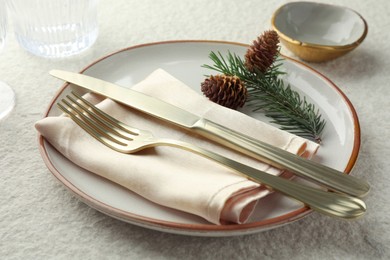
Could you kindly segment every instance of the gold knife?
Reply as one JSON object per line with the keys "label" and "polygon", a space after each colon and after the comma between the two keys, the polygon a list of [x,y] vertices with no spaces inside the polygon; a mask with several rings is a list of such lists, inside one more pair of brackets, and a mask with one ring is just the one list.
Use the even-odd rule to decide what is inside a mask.
{"label": "gold knife", "polygon": [[128,106],[150,115],[195,132],[214,141],[267,163],[278,168],[287,170],[294,173],[299,176],[311,180],[332,190],[352,195],[358,197],[364,197],[369,191],[370,185],[365,181],[312,161],[244,135],[191,113],[166,102],[139,92],[108,82],[82,74],[58,70],[51,70],[50,74],[55,77],[102,95]]}

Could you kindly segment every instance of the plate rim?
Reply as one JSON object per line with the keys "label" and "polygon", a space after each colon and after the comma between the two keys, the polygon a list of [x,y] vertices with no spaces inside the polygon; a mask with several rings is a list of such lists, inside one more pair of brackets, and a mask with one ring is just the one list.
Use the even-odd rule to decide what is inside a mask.
{"label": "plate rim", "polygon": [[[45,139],[38,133],[37,139],[41,156],[48,169],[59,181],[79,199],[91,207],[110,216],[135,225],[146,227],[151,229],[179,234],[209,236],[232,235],[247,234],[270,229],[298,220],[308,215],[312,211],[309,207],[305,206],[282,215],[269,219],[243,224],[216,225],[212,224],[190,224],[161,220],[140,215],[116,208],[94,198],[80,190],[63,176],[56,168],[51,161],[47,152]],[[346,104],[352,116],[354,125],[354,140],[352,152],[348,162],[343,172],[349,174],[357,161],[361,143],[360,136],[360,123],[356,111],[348,97],[326,76],[302,62],[281,54],[284,58],[299,64],[326,81],[340,96]],[[100,62],[114,55],[134,49],[165,44],[202,43],[223,44],[247,47],[250,45],[242,43],[229,41],[207,40],[172,40],[168,41],[159,41],[135,45],[117,50],[101,57],[91,63],[78,72],[83,73],[90,68]],[[42,118],[47,117],[56,100],[67,88],[70,84],[65,82],[54,95],[44,113]]]}

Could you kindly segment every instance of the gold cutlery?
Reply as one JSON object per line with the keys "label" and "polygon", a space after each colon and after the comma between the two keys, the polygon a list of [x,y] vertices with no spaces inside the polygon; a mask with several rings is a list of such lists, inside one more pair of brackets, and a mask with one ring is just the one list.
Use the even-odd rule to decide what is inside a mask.
{"label": "gold cutlery", "polygon": [[263,184],[268,188],[282,193],[303,203],[312,209],[330,216],[341,218],[350,219],[356,218],[362,216],[366,210],[365,204],[361,199],[341,193],[331,192],[321,190],[265,173],[256,169],[227,158],[213,152],[194,145],[176,140],[155,138],[149,131],[141,130],[129,126],[119,121],[100,110],[77,94],[72,92],[73,96],[67,95],[67,99],[62,99],[62,102],[57,103],[60,109],[72,118],[72,120],[100,142],[109,147],[121,153],[134,153],[147,148],[158,146],[171,146],[189,151],[219,163],[245,176],[251,180]]}
{"label": "gold cutlery", "polygon": [[341,192],[358,197],[364,197],[369,191],[370,185],[365,181],[313,161],[306,159],[273,146],[244,135],[227,128],[160,100],[142,93],[82,74],[58,70],[52,70],[49,74],[107,97],[145,113],[163,120],[168,121],[184,128],[188,129],[225,146],[253,157],[278,168],[287,170],[297,175],[315,182],[332,190]]}

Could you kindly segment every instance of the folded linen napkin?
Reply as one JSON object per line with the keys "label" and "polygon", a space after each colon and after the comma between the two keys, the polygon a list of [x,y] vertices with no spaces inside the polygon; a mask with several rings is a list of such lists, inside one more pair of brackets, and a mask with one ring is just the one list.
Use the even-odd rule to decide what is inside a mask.
{"label": "folded linen napkin", "polygon": [[[61,116],[59,117],[47,117],[36,122],[36,128],[42,135],[49,142],[66,157],[79,166],[121,185],[146,198],[158,204],[184,211],[198,215],[215,224],[240,223],[247,221],[258,200],[270,193],[263,186],[253,182],[216,163],[186,151],[170,147],[160,147],[152,148],[133,154],[123,154],[115,151],[101,144],[78,126],[69,117]],[[135,85],[133,89],[161,99],[196,114],[240,132],[294,153],[309,157],[316,152],[318,145],[306,140],[249,117],[239,112],[217,105],[199,94],[163,70],[159,68],[141,82]],[[279,175],[281,171],[263,163],[211,142],[199,136],[115,102],[109,99],[100,100],[93,95],[87,94],[86,98],[97,105],[102,110],[133,127],[150,131],[157,137],[177,139],[195,144],[274,175]]]}

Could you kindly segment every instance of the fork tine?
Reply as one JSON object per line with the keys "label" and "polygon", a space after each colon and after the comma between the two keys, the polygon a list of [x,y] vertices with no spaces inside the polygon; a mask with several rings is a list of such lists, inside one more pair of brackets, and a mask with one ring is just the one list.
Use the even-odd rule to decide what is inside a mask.
{"label": "fork tine", "polygon": [[[70,106],[75,109],[78,113],[87,116],[86,120],[92,120],[101,127],[100,131],[101,130],[106,134],[114,138],[121,138],[127,140],[133,140],[135,134],[119,129],[103,118],[100,117],[100,115],[93,111],[98,111],[94,108],[92,112],[91,110],[95,107],[90,106],[87,108],[72,97],[68,95],[67,96],[68,99],[74,103],[72,105],[68,104],[66,105]],[[63,102],[67,102],[68,101],[62,100]]]}
{"label": "fork tine", "polygon": [[133,128],[125,124],[109,115],[101,110],[96,108],[95,106],[85,99],[78,94],[72,91],[71,93],[81,101],[88,106],[88,109],[92,110],[95,114],[100,116],[105,122],[109,122],[112,128],[113,127],[117,128],[126,132],[132,135],[139,135],[139,129]]}
{"label": "fork tine", "polygon": [[63,105],[61,103],[57,103],[57,106],[65,113],[70,116],[73,121],[90,134],[96,139],[106,145],[114,149],[119,145],[125,146],[126,144],[108,135],[103,131],[98,129],[100,128],[94,123],[94,122],[79,111],[77,111],[70,103],[63,99],[62,102],[69,108],[67,108]]}

